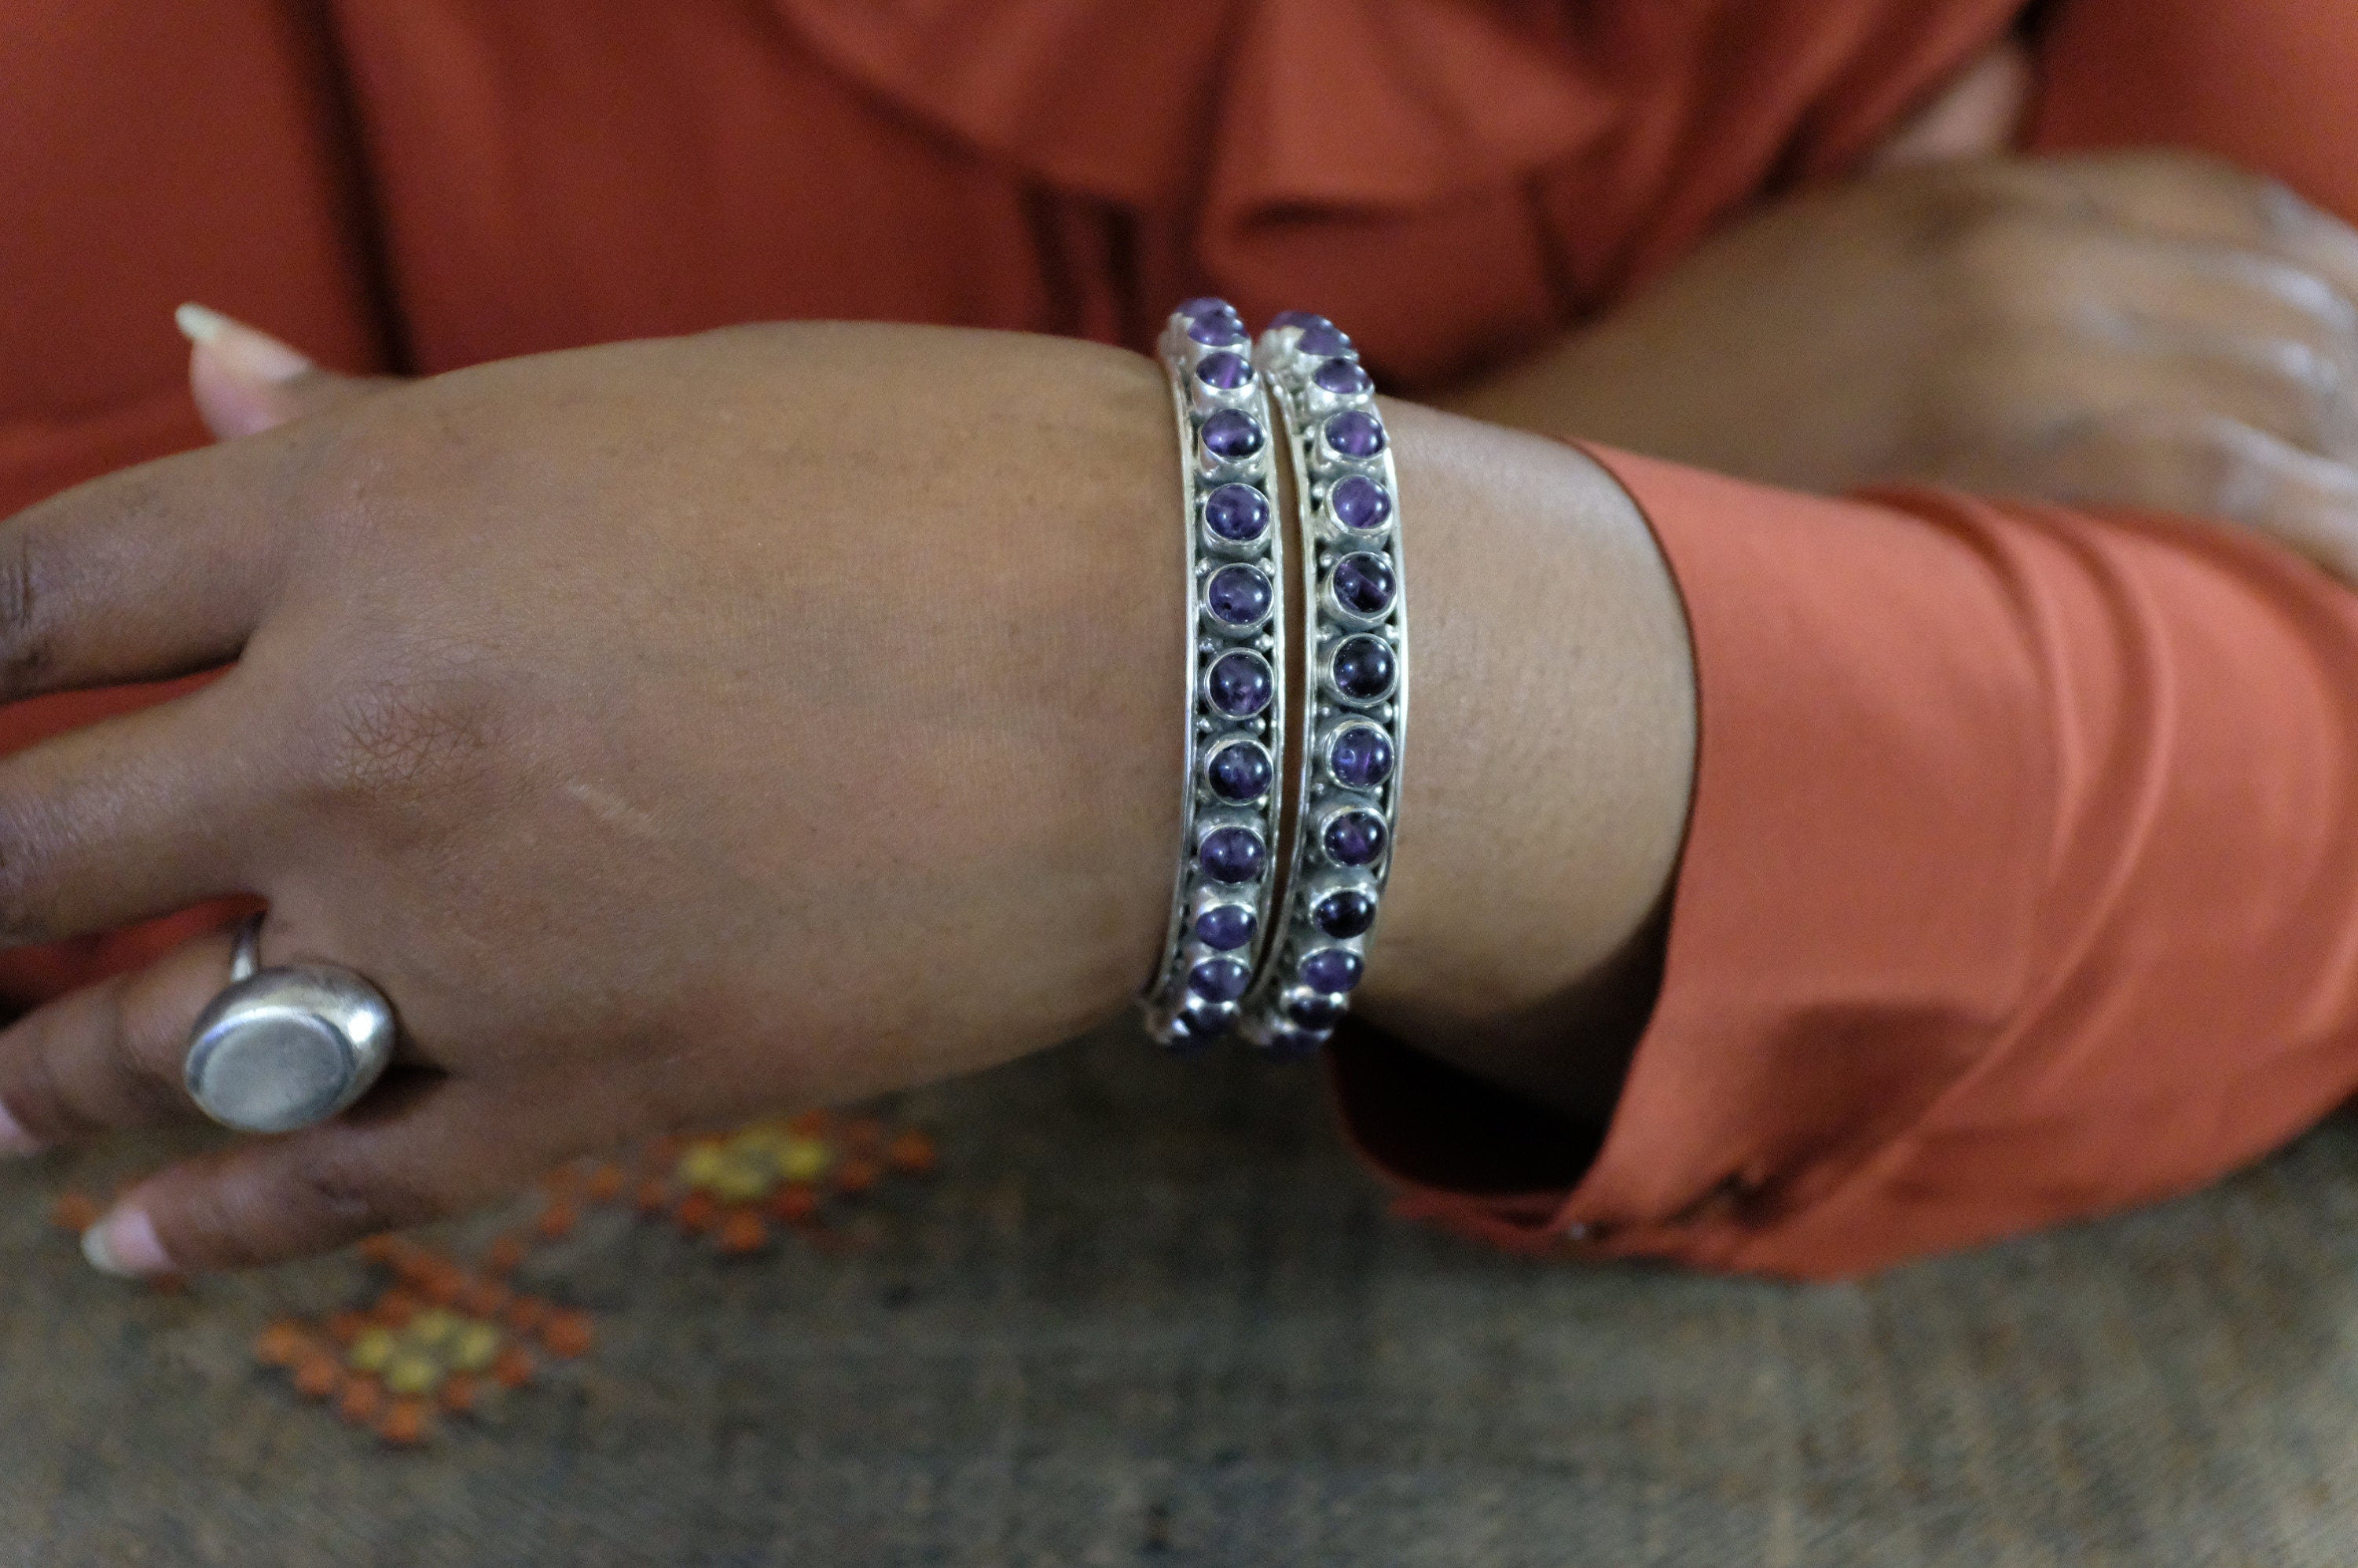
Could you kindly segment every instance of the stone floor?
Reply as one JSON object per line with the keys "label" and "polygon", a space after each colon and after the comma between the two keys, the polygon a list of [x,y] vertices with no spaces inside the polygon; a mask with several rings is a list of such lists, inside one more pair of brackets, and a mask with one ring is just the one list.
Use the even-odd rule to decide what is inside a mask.
{"label": "stone floor", "polygon": [[363,1266],[349,1257],[158,1296],[96,1278],[45,1218],[54,1195],[158,1157],[156,1144],[0,1171],[0,1563],[1117,1564],[1812,1564],[2330,1565],[2358,1563],[2358,1130],[2336,1123],[2269,1164],[2169,1207],[1838,1287],[1800,1288],[1507,1260],[1398,1222],[1341,1148],[1314,1077],[1238,1062],[1173,1065],[1110,1036],[917,1097],[899,1108],[940,1134],[943,1174],[878,1205],[865,1251],[720,1262],[665,1227],[606,1210],[528,1264],[536,1287],[598,1314],[598,1348],[513,1400],[501,1422],[401,1453],[342,1426],[252,1364],[254,1331],[276,1313],[332,1309],[361,1293]]}

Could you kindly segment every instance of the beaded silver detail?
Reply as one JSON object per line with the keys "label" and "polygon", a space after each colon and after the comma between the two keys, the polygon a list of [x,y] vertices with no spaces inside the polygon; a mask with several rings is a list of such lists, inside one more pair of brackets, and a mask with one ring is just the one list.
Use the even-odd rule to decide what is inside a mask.
{"label": "beaded silver detail", "polygon": [[1277,851],[1285,717],[1283,531],[1275,514],[1275,442],[1268,401],[1242,325],[1223,301],[1190,300],[1170,318],[1158,347],[1174,395],[1184,477],[1187,703],[1179,867],[1163,958],[1140,1000],[1149,1033],[1174,1048],[1193,1047],[1230,1031],[1239,1020],[1241,1000],[1267,949]]}
{"label": "beaded silver detail", "polygon": [[1289,311],[1260,337],[1255,359],[1271,386],[1293,461],[1310,676],[1303,732],[1307,752],[1294,777],[1294,840],[1285,904],[1271,957],[1244,1002],[1243,1033],[1271,1055],[1295,1056],[1314,1052],[1330,1038],[1363,971],[1365,945],[1391,863],[1408,696],[1408,654],[1396,470],[1369,381],[1347,340],[1323,319]]}

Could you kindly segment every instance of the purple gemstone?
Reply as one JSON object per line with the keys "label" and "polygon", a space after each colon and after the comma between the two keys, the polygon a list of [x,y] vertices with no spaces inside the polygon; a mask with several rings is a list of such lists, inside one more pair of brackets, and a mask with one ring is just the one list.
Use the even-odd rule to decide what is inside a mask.
{"label": "purple gemstone", "polygon": [[1249,984],[1250,971],[1247,965],[1236,958],[1220,957],[1205,960],[1195,965],[1188,975],[1188,988],[1195,995],[1215,1002],[1232,1002],[1241,997]]}
{"label": "purple gemstone", "polygon": [[1268,615],[1271,600],[1271,589],[1268,577],[1258,568],[1245,565],[1231,565],[1214,573],[1206,586],[1206,604],[1217,619],[1233,627],[1249,627],[1257,624]]}
{"label": "purple gemstone", "polygon": [[1184,1033],[1178,1036],[1195,1045],[1217,1039],[1229,1032],[1238,1021],[1238,1011],[1233,1003],[1214,1002],[1199,997],[1188,996],[1175,1022],[1184,1025]]}
{"label": "purple gemstone", "polygon": [[1194,319],[1187,329],[1187,336],[1196,342],[1210,348],[1228,350],[1248,342],[1248,335],[1241,321],[1233,315],[1206,315]]}
{"label": "purple gemstone", "polygon": [[1227,952],[1245,947],[1250,943],[1257,926],[1257,917],[1250,908],[1238,904],[1217,904],[1205,909],[1195,919],[1194,928],[1195,937],[1206,946],[1218,951]]}
{"label": "purple gemstone", "polygon": [[1322,322],[1304,329],[1297,341],[1297,347],[1300,352],[1325,357],[1338,356],[1351,352],[1351,340],[1329,322]]}
{"label": "purple gemstone", "polygon": [[[1205,419],[1200,437],[1206,450],[1222,460],[1232,461],[1249,458],[1261,449],[1265,438],[1261,425],[1250,416],[1234,409],[1221,409]],[[1380,446],[1380,430],[1379,427],[1378,439]]]}
{"label": "purple gemstone", "polygon": [[1387,839],[1382,819],[1371,811],[1355,809],[1340,813],[1327,822],[1321,838],[1325,855],[1337,863],[1352,866],[1369,865],[1381,855]]}
{"label": "purple gemstone", "polygon": [[1330,772],[1337,781],[1348,787],[1368,789],[1379,786],[1390,774],[1393,758],[1391,743],[1387,734],[1370,724],[1351,724],[1336,733],[1326,754]]}
{"label": "purple gemstone", "polygon": [[1221,314],[1235,315],[1234,308],[1223,298],[1206,296],[1190,298],[1180,305],[1175,313],[1186,317]]}
{"label": "purple gemstone", "polygon": [[1263,797],[1273,780],[1273,767],[1267,750],[1255,741],[1237,741],[1225,743],[1213,752],[1206,765],[1206,776],[1215,794],[1234,804],[1247,804]]}
{"label": "purple gemstone", "polygon": [[1332,416],[1323,427],[1325,442],[1333,450],[1348,457],[1361,459],[1372,458],[1383,450],[1387,440],[1382,425],[1373,415],[1362,410],[1351,409]]}
{"label": "purple gemstone", "polygon": [[1269,1059],[1283,1062],[1300,1061],[1314,1055],[1331,1036],[1331,1032],[1306,1029],[1290,1024],[1272,1032],[1260,1048],[1260,1054]]}
{"label": "purple gemstone", "polygon": [[1313,374],[1312,381],[1321,389],[1337,395],[1363,395],[1373,391],[1373,380],[1360,365],[1349,359],[1335,358],[1324,362]]}
{"label": "purple gemstone", "polygon": [[1247,543],[1260,537],[1268,524],[1270,510],[1265,495],[1250,485],[1230,482],[1215,489],[1203,503],[1206,524],[1220,538],[1238,543]]}
{"label": "purple gemstone", "polygon": [[1357,614],[1372,617],[1385,614],[1393,603],[1395,579],[1389,562],[1380,556],[1368,553],[1354,553],[1341,557],[1333,568],[1330,580],[1337,601]]}
{"label": "purple gemstone", "polygon": [[1299,977],[1304,985],[1321,991],[1340,993],[1349,991],[1357,985],[1363,973],[1363,963],[1358,955],[1344,948],[1321,948],[1312,952],[1302,959]]}
{"label": "purple gemstone", "polygon": [[1306,329],[1314,326],[1332,326],[1325,318],[1315,313],[1298,310],[1284,310],[1273,317],[1271,322],[1271,329],[1302,328]]}
{"label": "purple gemstone", "polygon": [[1314,990],[1293,997],[1284,1007],[1285,1015],[1293,1022],[1311,1030],[1330,1030],[1344,1017],[1348,1006],[1338,995]]}
{"label": "purple gemstone", "polygon": [[[1273,678],[1268,663],[1257,654],[1241,651],[1227,654],[1213,663],[1206,676],[1206,688],[1214,707],[1231,719],[1249,718],[1268,707],[1273,697]],[[1384,653],[1389,671],[1389,650]]]}
{"label": "purple gemstone", "polygon": [[1358,701],[1379,699],[1391,690],[1397,676],[1396,663],[1390,647],[1381,638],[1363,634],[1346,639],[1333,654],[1331,668],[1333,684],[1343,696]]}
{"label": "purple gemstone", "polygon": [[1372,925],[1378,909],[1374,898],[1359,888],[1344,888],[1331,892],[1317,901],[1312,911],[1312,920],[1321,931],[1336,939],[1349,939],[1364,935]]}
{"label": "purple gemstone", "polygon": [[1348,475],[1337,481],[1328,493],[1327,505],[1330,514],[1347,526],[1357,529],[1379,528],[1391,515],[1391,500],[1380,484],[1362,475]]}
{"label": "purple gemstone", "polygon": [[1223,391],[1233,391],[1249,384],[1254,373],[1250,362],[1239,354],[1220,350],[1206,355],[1196,366],[1195,375],[1207,385]]}
{"label": "purple gemstone", "polygon": [[1265,849],[1260,835],[1249,827],[1223,827],[1206,834],[1199,844],[1199,861],[1206,875],[1220,882],[1233,884],[1251,882],[1260,877],[1265,865]]}

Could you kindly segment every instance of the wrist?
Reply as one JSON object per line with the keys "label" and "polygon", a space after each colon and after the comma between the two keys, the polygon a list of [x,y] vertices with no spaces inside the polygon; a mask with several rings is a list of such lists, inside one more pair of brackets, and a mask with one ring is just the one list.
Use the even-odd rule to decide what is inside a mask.
{"label": "wrist", "polygon": [[[1387,409],[1402,475],[1403,505],[1417,520],[1405,567],[1417,600],[1414,719],[1402,762],[1402,807],[1384,914],[1372,936],[1359,1004],[1369,1020],[1432,1053],[1558,1108],[1587,1110],[1595,1098],[1598,1054],[1627,1047],[1612,1037],[1633,1030],[1650,999],[1648,941],[1673,876],[1693,781],[1696,722],[1692,650],[1666,563],[1632,498],[1601,467],[1574,448],[1409,406]],[[1633,977],[1650,992],[1634,1009],[1628,997]]]}

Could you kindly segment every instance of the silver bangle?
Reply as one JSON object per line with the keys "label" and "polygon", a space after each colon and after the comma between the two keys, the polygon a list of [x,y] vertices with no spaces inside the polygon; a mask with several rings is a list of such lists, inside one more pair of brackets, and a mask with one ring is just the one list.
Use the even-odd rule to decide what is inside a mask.
{"label": "silver bangle", "polygon": [[1375,921],[1392,854],[1407,704],[1408,654],[1395,466],[1369,378],[1347,337],[1322,317],[1286,311],[1260,337],[1256,359],[1272,390],[1293,462],[1308,654],[1303,733],[1307,751],[1295,773],[1294,838],[1284,913],[1270,960],[1243,1005],[1243,1033],[1270,1054],[1293,1057],[1314,1052],[1329,1039],[1363,973],[1365,940]]}
{"label": "silver bangle", "polygon": [[1174,1048],[1199,1045],[1232,1029],[1268,943],[1282,762],[1285,671],[1280,647],[1285,615],[1282,535],[1271,503],[1274,449],[1268,405],[1242,322],[1223,300],[1191,299],[1170,317],[1159,347],[1171,381],[1182,453],[1187,592],[1186,723],[1179,866],[1163,960],[1141,998],[1150,1033]]}

